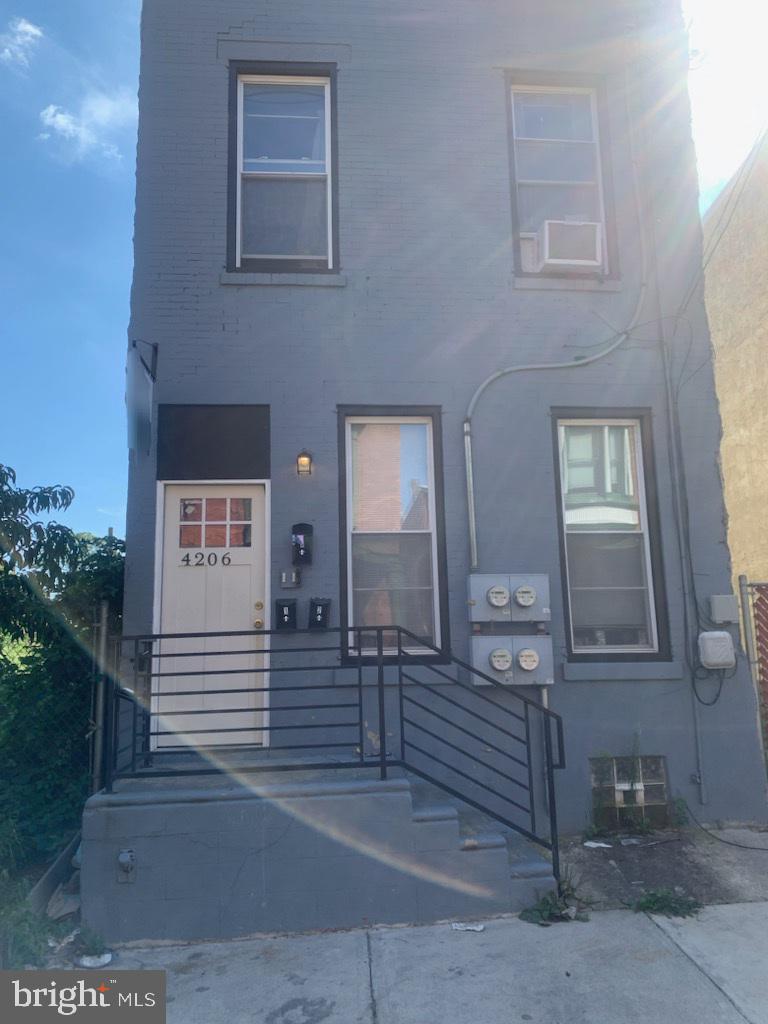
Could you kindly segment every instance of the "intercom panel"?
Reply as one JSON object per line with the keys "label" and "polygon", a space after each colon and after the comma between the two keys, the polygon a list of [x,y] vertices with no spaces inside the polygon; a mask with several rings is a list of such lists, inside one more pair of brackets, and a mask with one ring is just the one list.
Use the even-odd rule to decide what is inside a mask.
{"label": "intercom panel", "polygon": [[[553,650],[551,637],[538,634],[509,636],[497,635],[474,635],[471,639],[472,666],[504,685],[517,686],[536,685],[545,686],[554,684]],[[482,681],[475,677],[474,681],[482,685]]]}
{"label": "intercom panel", "polygon": [[551,620],[549,578],[546,574],[500,574],[472,574],[469,578],[469,617],[471,622],[546,622]]}

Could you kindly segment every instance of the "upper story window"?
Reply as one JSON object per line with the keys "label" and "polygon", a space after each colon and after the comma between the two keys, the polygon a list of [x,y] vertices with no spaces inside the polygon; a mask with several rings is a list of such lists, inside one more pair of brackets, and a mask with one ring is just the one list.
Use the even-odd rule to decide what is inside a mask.
{"label": "upper story window", "polygon": [[636,420],[559,419],[558,434],[561,504],[561,524],[564,536],[571,652],[575,654],[657,653],[659,648],[640,422]]}
{"label": "upper story window", "polygon": [[334,269],[334,249],[332,203],[331,77],[239,74],[237,78],[237,161],[234,268],[279,271]]}
{"label": "upper story window", "polygon": [[595,89],[512,85],[511,103],[514,167],[514,190],[517,230],[516,248],[518,272],[543,275],[604,274],[608,271],[606,219],[596,95]]}

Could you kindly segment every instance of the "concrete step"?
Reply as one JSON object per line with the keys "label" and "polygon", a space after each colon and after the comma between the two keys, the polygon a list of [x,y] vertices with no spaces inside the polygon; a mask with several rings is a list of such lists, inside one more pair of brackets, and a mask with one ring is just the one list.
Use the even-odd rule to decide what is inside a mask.
{"label": "concrete step", "polygon": [[540,881],[542,887],[547,883],[553,883],[551,859],[548,852],[507,826],[430,783],[410,777],[415,821],[439,820],[444,821],[454,820],[457,826],[459,847],[462,851],[471,852],[483,850],[506,849],[510,877],[514,879]]}

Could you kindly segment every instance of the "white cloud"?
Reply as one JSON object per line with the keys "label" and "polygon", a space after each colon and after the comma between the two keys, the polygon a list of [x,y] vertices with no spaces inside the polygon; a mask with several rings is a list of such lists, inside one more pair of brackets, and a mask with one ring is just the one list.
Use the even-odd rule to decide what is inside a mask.
{"label": "white cloud", "polygon": [[42,29],[22,17],[18,17],[9,22],[5,33],[0,34],[0,61],[6,64],[24,68],[28,67],[31,54],[39,43],[43,36]]}
{"label": "white cloud", "polygon": [[71,159],[78,160],[93,155],[119,160],[121,156],[117,143],[122,132],[134,126],[137,114],[136,96],[126,89],[122,89],[111,95],[101,92],[89,92],[83,99],[77,114],[56,104],[51,104],[41,111],[40,120],[45,130],[38,136],[43,141],[55,139],[64,145],[64,154]]}

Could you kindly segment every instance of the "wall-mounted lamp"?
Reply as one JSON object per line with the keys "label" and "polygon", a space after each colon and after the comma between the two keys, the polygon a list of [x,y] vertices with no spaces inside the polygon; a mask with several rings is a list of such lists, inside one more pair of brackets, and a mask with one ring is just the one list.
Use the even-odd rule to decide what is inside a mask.
{"label": "wall-mounted lamp", "polygon": [[312,456],[307,450],[303,450],[297,455],[296,462],[296,467],[297,475],[302,476],[306,476],[311,475],[313,461]]}

